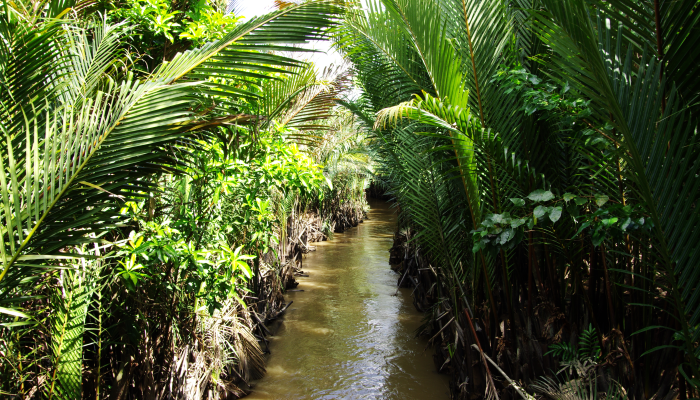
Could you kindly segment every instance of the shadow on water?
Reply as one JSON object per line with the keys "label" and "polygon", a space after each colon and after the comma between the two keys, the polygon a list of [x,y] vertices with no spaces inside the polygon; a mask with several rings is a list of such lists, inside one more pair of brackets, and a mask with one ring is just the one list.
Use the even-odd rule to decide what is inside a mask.
{"label": "shadow on water", "polygon": [[403,289],[395,296],[397,275],[389,269],[388,261],[395,223],[393,211],[384,202],[372,202],[368,220],[358,226],[335,236],[332,241],[317,243],[317,250],[304,259],[303,270],[310,276],[298,278],[302,292],[289,292],[285,298],[294,302],[276,328],[276,333],[271,339],[271,355],[268,361],[268,374],[254,385],[254,390],[248,399],[449,399],[448,378],[437,373],[432,358],[432,349],[426,349],[426,340],[415,338],[414,333],[420,324],[422,316],[412,305],[409,289]]}

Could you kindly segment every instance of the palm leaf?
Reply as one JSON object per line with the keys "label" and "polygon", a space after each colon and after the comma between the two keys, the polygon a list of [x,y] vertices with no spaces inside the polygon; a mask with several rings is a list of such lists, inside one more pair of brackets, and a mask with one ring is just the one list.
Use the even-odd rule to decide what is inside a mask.
{"label": "palm leaf", "polygon": [[82,397],[82,369],[83,337],[88,306],[92,293],[88,274],[75,270],[65,270],[61,279],[61,284],[53,297],[52,305],[58,306],[51,317],[52,339],[51,347],[53,355],[53,370],[46,385],[47,398],[75,399]]}
{"label": "palm leaf", "polygon": [[636,1],[622,0],[615,0],[608,2],[597,2],[604,16],[611,19],[611,23],[622,24],[627,29],[620,33],[625,36],[631,45],[641,52],[646,50],[652,51],[659,62],[663,64],[662,77],[666,79],[665,91],[669,92],[675,83],[679,95],[685,104],[691,106],[695,114],[700,104],[700,80],[698,76],[700,62],[695,50],[700,40],[700,6],[696,1],[688,0],[683,1],[651,0]]}
{"label": "palm leaf", "polygon": [[[271,54],[250,52],[285,42],[295,43],[323,36],[323,29],[332,23],[340,8],[327,1],[318,1],[290,7],[244,24],[219,41],[207,44],[201,49],[181,54],[143,83],[130,78],[106,88],[107,92],[95,91],[94,95],[74,104],[61,104],[44,113],[24,114],[24,123],[16,130],[4,130],[6,141],[0,164],[0,180],[2,184],[2,217],[6,228],[0,248],[3,264],[0,281],[23,254],[38,251],[48,255],[62,247],[85,240],[86,233],[113,228],[119,221],[114,212],[117,205],[110,193],[126,197],[139,196],[139,179],[152,172],[153,161],[163,162],[163,155],[153,150],[181,137],[204,122],[195,112],[203,100],[198,89],[204,84],[194,80],[206,72],[234,80],[246,75],[240,71],[259,62],[285,64],[287,59]],[[84,56],[85,74],[101,74],[107,64],[98,44],[93,45],[95,52],[83,52],[75,44],[69,54]],[[68,77],[66,84],[74,86],[73,93],[84,94],[92,77]],[[216,58],[231,46],[238,46],[238,40],[245,51],[231,57]],[[116,29],[105,29],[101,42],[118,33]],[[114,49],[113,42],[107,41],[105,54]],[[176,82],[186,77],[185,82]]]}
{"label": "palm leaf", "polygon": [[[622,140],[621,145],[627,152],[622,156],[628,166],[627,175],[634,184],[634,190],[654,224],[654,248],[659,265],[668,283],[670,307],[679,320],[687,354],[694,354],[693,337],[688,328],[700,323],[700,298],[696,289],[700,283],[700,274],[695,266],[700,256],[696,243],[700,230],[697,212],[686,204],[694,204],[700,196],[697,174],[700,170],[696,150],[694,133],[696,126],[689,113],[678,101],[675,89],[670,92],[665,112],[661,112],[664,90],[661,78],[662,67],[646,54],[638,61],[639,69],[634,76],[632,72],[633,46],[622,46],[626,35],[618,34],[592,19],[583,1],[570,0],[561,2],[544,1],[553,19],[561,29],[556,31],[544,16],[540,18],[542,35],[557,53],[562,76],[575,82],[580,90],[593,98],[597,105],[600,117],[613,125],[620,133]],[[695,375],[699,374],[697,360],[692,356],[687,358]],[[571,60],[582,69],[572,70],[572,62],[564,60]],[[551,35],[555,32],[560,35],[560,40]],[[626,54],[621,50],[628,47]]]}

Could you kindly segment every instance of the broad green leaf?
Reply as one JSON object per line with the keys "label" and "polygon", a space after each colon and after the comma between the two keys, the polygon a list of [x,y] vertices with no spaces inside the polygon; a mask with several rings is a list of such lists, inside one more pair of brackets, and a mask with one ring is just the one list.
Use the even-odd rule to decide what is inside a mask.
{"label": "broad green leaf", "polygon": [[595,194],[595,201],[599,208],[600,207],[601,207],[609,201],[609,197],[606,195],[601,194],[597,194],[596,196]]}
{"label": "broad green leaf", "polygon": [[604,226],[608,227],[615,224],[618,220],[618,218],[615,217],[604,219],[601,221]]}
{"label": "broad green leaf", "polygon": [[503,245],[507,243],[508,241],[514,237],[514,231],[511,229],[507,229],[502,232],[499,237],[499,244]]}
{"label": "broad green leaf", "polygon": [[525,200],[520,198],[511,198],[510,201],[517,207],[523,207],[525,204]]}
{"label": "broad green leaf", "polygon": [[624,232],[629,227],[632,222],[631,218],[627,218],[625,221],[625,222],[622,223],[621,228]]}
{"label": "broad green leaf", "polygon": [[512,219],[511,222],[511,226],[514,230],[515,229],[521,226],[527,222],[527,220],[526,218],[523,218],[519,219]]}
{"label": "broad green leaf", "polygon": [[556,206],[551,208],[549,213],[549,217],[552,222],[556,222],[561,218],[562,212],[562,207]]}
{"label": "broad green leaf", "polygon": [[547,213],[549,208],[545,206],[539,205],[541,206],[537,206],[533,211],[533,214],[535,218],[539,218],[538,219],[542,217]]}
{"label": "broad green leaf", "polygon": [[536,224],[536,218],[530,218],[529,220],[528,218],[527,225],[528,229],[533,229]]}
{"label": "broad green leaf", "polygon": [[510,218],[505,214],[493,214],[491,217],[492,221],[496,224],[506,224],[508,223]]}
{"label": "broad green leaf", "polygon": [[527,197],[531,200],[535,202],[545,202],[554,199],[554,197],[553,193],[549,191],[545,191],[540,189],[541,190],[536,190],[529,194]]}
{"label": "broad green leaf", "polygon": [[248,279],[252,278],[252,271],[247,263],[243,261],[238,261],[237,264],[238,267],[242,270],[244,274]]}
{"label": "broad green leaf", "polygon": [[605,239],[606,235],[606,231],[600,227],[598,227],[593,233],[591,236],[591,240],[594,246],[596,246],[596,247],[601,245]]}

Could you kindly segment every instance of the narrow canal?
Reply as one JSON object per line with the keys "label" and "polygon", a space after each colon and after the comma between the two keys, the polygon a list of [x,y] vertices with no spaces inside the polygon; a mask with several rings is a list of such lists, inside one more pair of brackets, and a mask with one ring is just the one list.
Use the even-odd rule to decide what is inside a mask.
{"label": "narrow canal", "polygon": [[400,289],[395,297],[397,275],[389,269],[388,258],[396,222],[393,211],[384,202],[372,202],[367,221],[358,226],[334,237],[332,241],[317,243],[317,251],[309,254],[303,261],[303,270],[310,276],[298,278],[302,292],[289,292],[285,298],[294,302],[275,328],[270,347],[272,353],[267,364],[268,374],[255,384],[250,399],[449,399],[448,378],[437,373],[432,357],[432,349],[426,349],[426,340],[415,337],[415,330],[420,326],[422,317],[412,305],[410,289]]}

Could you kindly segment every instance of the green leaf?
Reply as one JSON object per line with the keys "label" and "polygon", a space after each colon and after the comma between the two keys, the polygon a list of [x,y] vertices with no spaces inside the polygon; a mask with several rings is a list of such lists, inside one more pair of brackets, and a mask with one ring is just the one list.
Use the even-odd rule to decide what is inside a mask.
{"label": "green leaf", "polygon": [[527,197],[531,200],[535,202],[545,202],[554,199],[554,197],[553,193],[549,191],[545,191],[540,189],[541,190],[536,190],[529,194]]}
{"label": "green leaf", "polygon": [[601,221],[604,226],[608,227],[615,224],[618,220],[619,219],[615,217],[611,217],[613,218],[604,219]]}
{"label": "green leaf", "polygon": [[561,218],[562,212],[562,207],[556,206],[557,207],[552,207],[549,213],[549,217],[552,222],[556,222]]}
{"label": "green leaf", "polygon": [[583,230],[590,226],[590,222],[584,222],[579,228],[575,235],[572,236],[572,239],[579,235]]}
{"label": "green leaf", "polygon": [[510,201],[517,207],[523,207],[525,204],[525,200],[520,198],[511,198]]}
{"label": "green leaf", "polygon": [[627,218],[623,224],[621,225],[621,229],[624,231],[626,231],[628,227],[632,224],[632,222],[631,218]]}
{"label": "green leaf", "polygon": [[16,322],[4,323],[0,324],[0,326],[2,326],[10,328],[16,327],[27,326],[37,325],[39,321],[30,320],[32,321],[24,321]]}
{"label": "green leaf", "polygon": [[507,229],[502,232],[499,237],[499,244],[502,245],[506,244],[508,241],[514,237],[514,231],[511,229]]}
{"label": "green leaf", "polygon": [[580,197],[576,197],[574,200],[575,204],[579,206],[583,205],[589,202],[587,198]]}
{"label": "green leaf", "polygon": [[566,192],[563,196],[564,201],[568,203],[571,200],[577,197],[576,196],[576,195]]}
{"label": "green leaf", "polygon": [[520,219],[512,219],[511,222],[511,228],[515,229],[521,226],[527,222],[527,220],[526,218],[522,218]]}
{"label": "green leaf", "polygon": [[595,201],[598,206],[598,207],[602,207],[603,205],[609,201],[609,197],[607,195],[597,194],[595,196]]}
{"label": "green leaf", "polygon": [[8,315],[15,317],[22,318],[32,319],[33,318],[29,315],[20,311],[14,309],[10,309],[2,307],[0,307],[0,313]]}
{"label": "green leaf", "polygon": [[92,293],[85,284],[90,281],[90,277],[76,271],[66,271],[64,275],[64,288],[56,288],[52,303],[56,308],[50,319],[52,330],[51,343],[53,367],[56,371],[51,376],[49,398],[55,392],[66,398],[80,398],[82,390],[83,335],[85,331],[85,321],[90,300]]}
{"label": "green leaf", "polygon": [[237,262],[237,263],[239,267],[243,272],[246,277],[250,279],[252,276],[253,275],[249,265],[245,262],[241,261]]}
{"label": "green leaf", "polygon": [[542,217],[548,212],[549,208],[545,206],[539,205],[541,206],[537,206],[533,211],[533,214],[535,218],[540,218]]}
{"label": "green leaf", "polygon": [[642,357],[646,355],[654,352],[660,350],[668,348],[674,349],[683,350],[683,348],[679,346],[673,345],[661,345],[653,348],[644,352],[640,357]]}
{"label": "green leaf", "polygon": [[591,237],[591,240],[594,246],[596,246],[596,247],[601,245],[605,239],[606,235],[604,234],[606,233],[604,229],[599,228],[594,231],[594,232]]}
{"label": "green leaf", "polygon": [[659,329],[667,329],[675,332],[675,329],[670,328],[670,327],[659,325],[651,325],[653,326],[648,326],[634,332],[629,336],[633,336],[650,330]]}
{"label": "green leaf", "polygon": [[508,223],[510,218],[505,214],[493,214],[491,217],[492,221],[496,224],[506,224]]}

